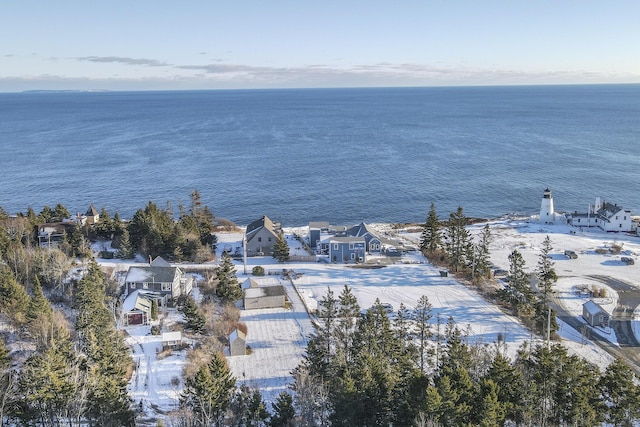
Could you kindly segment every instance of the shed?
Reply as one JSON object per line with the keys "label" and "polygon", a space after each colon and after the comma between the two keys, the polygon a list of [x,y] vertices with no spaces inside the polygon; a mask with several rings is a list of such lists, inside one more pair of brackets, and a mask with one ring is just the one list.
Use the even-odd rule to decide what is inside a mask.
{"label": "shed", "polygon": [[240,330],[236,329],[230,334],[229,339],[229,352],[230,356],[237,356],[246,355],[246,334]]}
{"label": "shed", "polygon": [[162,333],[162,346],[163,350],[171,349],[173,350],[182,348],[182,339],[180,331],[175,331],[173,332],[168,332]]}
{"label": "shed", "polygon": [[276,286],[254,287],[244,289],[243,293],[244,295],[244,308],[247,309],[274,308],[285,306],[286,294],[285,288],[281,285]]}
{"label": "shed", "polygon": [[597,326],[601,326],[608,327],[609,325],[610,316],[609,313],[596,303],[591,300],[583,304],[583,313],[582,315],[588,324],[594,327]]}

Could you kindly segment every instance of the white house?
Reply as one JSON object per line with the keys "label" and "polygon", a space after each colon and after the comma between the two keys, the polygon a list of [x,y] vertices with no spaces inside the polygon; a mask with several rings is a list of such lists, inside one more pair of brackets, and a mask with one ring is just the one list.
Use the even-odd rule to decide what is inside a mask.
{"label": "white house", "polygon": [[588,211],[584,213],[575,212],[567,215],[567,220],[569,224],[575,227],[597,227],[608,232],[630,232],[635,231],[635,224],[633,223],[630,210],[626,210],[616,204],[602,202],[598,196],[594,205],[589,205]]}

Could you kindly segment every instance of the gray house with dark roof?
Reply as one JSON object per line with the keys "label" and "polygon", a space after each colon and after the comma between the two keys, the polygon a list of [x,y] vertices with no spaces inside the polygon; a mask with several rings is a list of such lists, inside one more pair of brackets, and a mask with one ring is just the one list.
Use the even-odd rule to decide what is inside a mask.
{"label": "gray house with dark roof", "polygon": [[366,242],[366,251],[370,253],[379,253],[382,246],[382,242],[380,238],[363,222],[346,230],[346,235],[353,237],[363,237]]}
{"label": "gray house with dark roof", "polygon": [[254,256],[271,255],[275,244],[279,236],[282,232],[280,224],[272,222],[266,215],[248,225],[245,234],[247,256]]}
{"label": "gray house with dark roof", "polygon": [[137,290],[143,290],[156,292],[166,296],[170,299],[174,300],[181,296],[190,294],[193,287],[193,276],[184,274],[180,268],[170,266],[164,259],[157,257],[149,266],[134,266],[130,267],[125,280],[127,295]]}

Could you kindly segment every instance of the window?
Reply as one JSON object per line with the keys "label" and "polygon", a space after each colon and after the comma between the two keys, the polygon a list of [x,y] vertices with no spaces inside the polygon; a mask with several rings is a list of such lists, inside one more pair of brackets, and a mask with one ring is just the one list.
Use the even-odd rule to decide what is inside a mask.
{"label": "window", "polygon": [[262,238],[260,237],[258,237],[258,242],[262,242]]}
{"label": "window", "polygon": [[627,219],[626,214],[623,218],[623,220],[626,220]]}
{"label": "window", "polygon": [[615,218],[617,220],[620,218],[616,215]]}
{"label": "window", "polygon": [[355,253],[351,253],[351,259],[354,260],[355,258],[356,253],[355,255]]}
{"label": "window", "polygon": [[271,242],[272,240],[272,239],[270,236],[268,239],[268,242]]}
{"label": "window", "polygon": [[623,227],[622,226],[622,224],[619,224],[619,228]]}
{"label": "window", "polygon": [[352,250],[354,249],[354,244],[352,243],[349,244],[349,249]]}
{"label": "window", "polygon": [[130,284],[130,288],[132,289],[136,289],[136,283],[132,282]]}
{"label": "window", "polygon": [[148,283],[143,283],[143,289],[148,289]]}
{"label": "window", "polygon": [[163,290],[161,291],[170,291],[171,289],[171,284],[169,283],[162,283],[161,289]]}
{"label": "window", "polygon": [[334,244],[334,250],[338,250],[339,246],[338,244]]}

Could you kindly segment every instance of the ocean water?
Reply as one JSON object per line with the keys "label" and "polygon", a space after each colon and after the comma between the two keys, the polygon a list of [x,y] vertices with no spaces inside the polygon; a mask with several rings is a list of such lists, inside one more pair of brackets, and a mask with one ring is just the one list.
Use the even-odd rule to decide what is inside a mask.
{"label": "ocean water", "polygon": [[320,220],[346,225],[358,222],[423,222],[433,201],[441,218],[461,206],[469,217],[495,217],[507,214],[529,215],[538,212],[544,188],[553,190],[556,210],[583,211],[599,196],[640,214],[640,85],[578,85],[572,86],[327,89],[147,92],[33,93],[0,93],[0,206],[10,213],[62,203],[71,211],[85,211],[90,203],[127,218],[151,200],[161,206],[188,204],[191,191],[197,188],[214,214],[244,225],[265,214],[286,226],[297,226]]}

